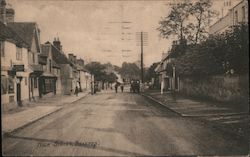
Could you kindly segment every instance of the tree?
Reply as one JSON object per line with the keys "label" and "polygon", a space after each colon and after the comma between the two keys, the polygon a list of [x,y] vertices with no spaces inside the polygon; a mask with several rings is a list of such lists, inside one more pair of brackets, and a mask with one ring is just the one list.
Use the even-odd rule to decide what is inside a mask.
{"label": "tree", "polygon": [[190,34],[188,28],[190,27],[188,27],[186,22],[189,16],[189,12],[191,7],[191,3],[180,3],[176,5],[175,5],[172,7],[169,15],[161,19],[160,23],[159,21],[160,26],[156,29],[159,31],[160,31],[160,35],[164,38],[168,39],[170,36],[175,35],[173,36],[177,35],[180,40],[185,38],[185,35]]}
{"label": "tree", "polygon": [[104,79],[105,71],[104,73],[105,66],[103,65],[99,62],[92,62],[86,65],[85,66],[88,71],[90,71],[90,73],[94,75],[96,81],[103,81]]}
{"label": "tree", "polygon": [[196,44],[201,41],[205,39],[208,33],[206,30],[207,30],[210,23],[211,18],[215,17],[218,14],[213,10],[212,9],[211,10],[212,4],[211,0],[198,0],[198,1],[194,3],[190,9],[190,14],[194,17],[196,22],[190,23],[188,25],[189,28],[193,30],[194,33],[195,31],[194,35],[192,34],[189,35],[189,40]]}
{"label": "tree", "polygon": [[159,63],[158,61],[157,63],[153,63],[148,69],[146,72],[145,77],[145,81],[151,81],[151,79],[156,77],[157,75],[155,71],[154,71],[157,66]]}
{"label": "tree", "polygon": [[121,73],[122,78],[137,79],[141,78],[140,77],[140,73],[141,75],[139,67],[134,63],[131,63],[123,62],[122,66],[120,70],[120,75]]}
{"label": "tree", "polygon": [[172,63],[176,66],[176,70],[179,75],[200,76],[205,76],[221,74],[234,74],[243,75],[249,73],[249,36],[248,38],[249,30],[248,25],[242,24],[244,25],[239,25],[232,27],[232,29],[224,33],[219,35],[211,36],[206,40],[197,45],[189,45],[186,50],[185,54],[176,58],[176,60]]}

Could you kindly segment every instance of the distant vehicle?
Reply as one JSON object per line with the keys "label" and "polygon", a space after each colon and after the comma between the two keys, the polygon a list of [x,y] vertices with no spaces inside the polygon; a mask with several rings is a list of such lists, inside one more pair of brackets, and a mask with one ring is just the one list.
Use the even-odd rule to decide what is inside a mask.
{"label": "distant vehicle", "polygon": [[130,91],[130,92],[137,93],[135,92],[139,93],[140,91],[140,81],[138,80],[133,80],[129,83],[131,84]]}

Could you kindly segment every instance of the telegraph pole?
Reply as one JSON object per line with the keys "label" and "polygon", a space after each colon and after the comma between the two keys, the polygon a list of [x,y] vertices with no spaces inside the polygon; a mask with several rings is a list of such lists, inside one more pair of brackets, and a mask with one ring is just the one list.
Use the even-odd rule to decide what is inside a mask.
{"label": "telegraph pole", "polygon": [[142,32],[136,32],[137,40],[137,46],[140,46],[141,48],[140,63],[141,61],[141,83],[144,83],[144,70],[143,55],[144,57],[143,50],[143,46],[147,46],[148,35],[147,32],[140,31]]}
{"label": "telegraph pole", "polygon": [[144,75],[143,62],[143,32],[141,32],[141,78],[143,84],[144,82]]}

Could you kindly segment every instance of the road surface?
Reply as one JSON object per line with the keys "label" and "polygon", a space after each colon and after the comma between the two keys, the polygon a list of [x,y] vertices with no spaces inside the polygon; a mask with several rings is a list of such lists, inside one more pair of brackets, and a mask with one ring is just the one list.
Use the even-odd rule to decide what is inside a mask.
{"label": "road surface", "polygon": [[212,128],[198,120],[181,117],[163,107],[148,100],[141,95],[130,93],[114,93],[114,91],[98,93],[96,95],[90,95],[68,106],[62,110],[40,120],[5,138],[2,142],[3,155],[43,156],[100,156],[129,156],[152,155],[233,155],[231,156],[248,154],[248,141],[225,133],[219,130]]}

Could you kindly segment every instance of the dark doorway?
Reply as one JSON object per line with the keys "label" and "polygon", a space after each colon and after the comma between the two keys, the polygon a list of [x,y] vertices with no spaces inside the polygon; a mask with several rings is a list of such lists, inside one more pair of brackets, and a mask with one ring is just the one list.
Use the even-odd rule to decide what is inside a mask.
{"label": "dark doorway", "polygon": [[16,92],[17,98],[17,102],[18,106],[22,106],[21,95],[21,83],[19,83],[21,82],[17,83],[17,94]]}

